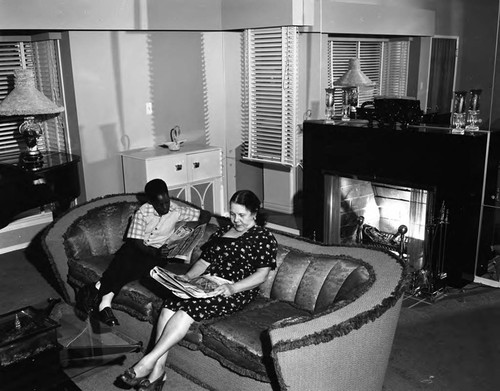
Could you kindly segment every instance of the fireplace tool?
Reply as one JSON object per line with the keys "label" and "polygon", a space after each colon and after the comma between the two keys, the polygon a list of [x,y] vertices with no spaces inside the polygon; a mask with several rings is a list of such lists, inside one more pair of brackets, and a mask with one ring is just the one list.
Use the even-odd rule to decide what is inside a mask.
{"label": "fireplace tool", "polygon": [[423,296],[428,298],[432,301],[438,300],[445,292],[447,274],[444,270],[444,266],[446,251],[446,244],[447,230],[449,222],[449,211],[446,207],[443,200],[440,210],[439,217],[427,225],[428,236],[430,239],[426,249],[425,259],[427,260],[426,264],[421,270],[417,271],[413,283],[412,294],[415,296]]}

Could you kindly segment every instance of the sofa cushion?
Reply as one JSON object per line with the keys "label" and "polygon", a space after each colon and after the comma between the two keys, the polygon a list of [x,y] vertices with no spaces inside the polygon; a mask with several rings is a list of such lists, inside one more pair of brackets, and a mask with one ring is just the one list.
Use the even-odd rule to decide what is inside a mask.
{"label": "sofa cushion", "polygon": [[[113,307],[122,310],[136,317],[141,320],[150,321],[155,318],[161,305],[161,299],[138,281],[132,281],[124,286],[117,296],[113,299]],[[97,282],[104,271],[112,260],[113,255],[96,256],[78,260],[80,261],[68,260],[69,268],[68,281],[72,286],[80,287],[86,284]]]}
{"label": "sofa cushion", "polygon": [[124,311],[141,320],[148,321],[152,323],[161,309],[162,303],[162,299],[155,295],[142,284],[136,280],[127,284],[122,288],[117,296],[113,300],[113,307]]}
{"label": "sofa cushion", "polygon": [[243,375],[250,376],[262,381],[269,381],[269,370],[273,367],[270,358],[270,344],[267,331],[272,324],[284,318],[310,316],[308,312],[296,307],[292,303],[270,300],[261,296],[243,310],[224,318],[202,324],[200,328],[203,335],[203,344],[201,349],[207,354],[219,360],[222,364],[227,366]]}
{"label": "sofa cushion", "polygon": [[90,283],[94,283],[98,281],[112,260],[114,255],[115,254],[106,254],[108,255],[93,256],[82,258],[77,260],[70,258],[68,260],[68,276],[78,281],[81,281],[83,285]]}
{"label": "sofa cushion", "polygon": [[310,254],[296,250],[290,250],[284,257],[272,283],[270,298],[294,303],[303,310],[314,312],[322,311],[339,300],[349,299],[348,291],[344,290],[345,294],[341,297],[337,297],[347,279],[354,272],[359,278],[355,281],[360,284],[368,280],[368,273],[355,272],[359,269],[365,269],[361,263],[353,258],[345,256],[332,256],[317,254]]}
{"label": "sofa cushion", "polygon": [[285,258],[290,251],[290,249],[286,247],[279,245],[278,247],[276,259],[276,268],[270,271],[268,276],[265,282],[259,286],[259,290],[260,294],[266,298],[270,298],[273,285],[276,275],[282,264]]}

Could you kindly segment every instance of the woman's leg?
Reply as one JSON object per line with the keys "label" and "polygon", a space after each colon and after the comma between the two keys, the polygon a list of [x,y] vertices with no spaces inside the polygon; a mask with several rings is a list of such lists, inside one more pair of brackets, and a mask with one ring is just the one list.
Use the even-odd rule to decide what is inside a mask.
{"label": "woman's leg", "polygon": [[194,320],[185,312],[181,310],[174,312],[168,309],[164,308],[161,313],[158,321],[157,334],[157,341],[153,349],[140,360],[133,368],[137,376],[141,377],[150,372],[149,379],[153,381],[163,374],[168,351],[185,336]]}
{"label": "woman's leg", "polygon": [[[175,312],[167,308],[163,308],[159,316],[157,324],[156,336],[155,340],[157,344],[164,331],[166,325],[175,313]],[[156,362],[155,365],[148,378],[152,382],[154,381],[164,374],[166,361],[168,355],[168,351],[160,357]]]}

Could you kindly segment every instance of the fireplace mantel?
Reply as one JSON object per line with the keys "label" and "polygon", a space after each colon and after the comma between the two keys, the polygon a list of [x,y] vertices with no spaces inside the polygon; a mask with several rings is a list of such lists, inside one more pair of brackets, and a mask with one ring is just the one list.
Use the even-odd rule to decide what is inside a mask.
{"label": "fireplace mantel", "polygon": [[489,253],[488,229],[481,233],[483,204],[491,203],[496,193],[496,183],[500,149],[500,132],[477,131],[463,134],[454,134],[451,129],[420,126],[406,129],[372,128],[356,123],[328,124],[323,121],[315,120],[304,122],[303,160],[304,168],[304,209],[303,236],[322,242],[328,242],[324,237],[325,193],[324,174],[330,174],[383,183],[415,187],[435,191],[436,198],[434,215],[436,215],[444,200],[449,212],[449,223],[447,235],[447,252],[445,256],[445,269],[448,275],[448,284],[458,286],[463,284],[465,276],[486,272]]}

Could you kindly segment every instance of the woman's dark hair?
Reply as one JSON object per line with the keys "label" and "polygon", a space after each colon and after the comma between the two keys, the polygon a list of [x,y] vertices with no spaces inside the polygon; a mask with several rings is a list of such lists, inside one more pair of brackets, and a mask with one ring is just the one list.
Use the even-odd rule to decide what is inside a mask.
{"label": "woman's dark hair", "polygon": [[256,213],[256,224],[263,227],[266,223],[266,215],[261,212],[261,202],[259,198],[252,191],[248,190],[241,190],[234,193],[230,200],[230,203],[238,204],[243,206],[252,213]]}

